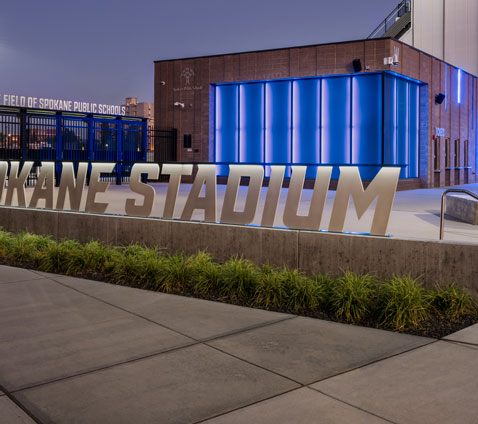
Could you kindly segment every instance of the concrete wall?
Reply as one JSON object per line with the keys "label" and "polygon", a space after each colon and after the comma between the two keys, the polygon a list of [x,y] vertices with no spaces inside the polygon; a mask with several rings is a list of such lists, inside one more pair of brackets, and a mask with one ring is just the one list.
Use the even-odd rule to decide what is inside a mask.
{"label": "concrete wall", "polygon": [[478,35],[478,0],[445,0],[444,15],[444,35],[444,60],[469,72],[478,76],[478,49],[477,45]]}
{"label": "concrete wall", "polygon": [[412,5],[412,37],[402,37],[400,40],[444,61],[464,70],[474,75],[478,75],[478,49],[476,43],[478,39],[478,2],[474,0],[413,0]]}
{"label": "concrete wall", "polygon": [[380,278],[386,278],[395,274],[420,277],[427,287],[432,287],[436,282],[445,283],[455,282],[464,285],[477,300],[478,298],[478,245],[438,241],[421,241],[392,238],[351,235],[246,226],[240,226],[104,215],[7,207],[0,207],[0,224],[5,230],[15,232],[25,231],[52,236],[58,239],[74,239],[84,242],[94,239],[113,245],[126,245],[132,243],[140,243],[153,247],[161,247],[170,252],[181,251],[191,255],[201,249],[206,250],[218,260],[223,260],[235,255],[241,255],[259,264],[268,263],[278,266],[298,268],[308,273],[328,273],[333,276],[339,275],[343,269],[359,273],[373,272]]}
{"label": "concrete wall", "polygon": [[444,45],[443,41],[444,29],[444,9],[442,0],[414,0],[412,3],[412,43],[402,38],[400,40],[408,43],[415,47],[440,59],[444,60]]}

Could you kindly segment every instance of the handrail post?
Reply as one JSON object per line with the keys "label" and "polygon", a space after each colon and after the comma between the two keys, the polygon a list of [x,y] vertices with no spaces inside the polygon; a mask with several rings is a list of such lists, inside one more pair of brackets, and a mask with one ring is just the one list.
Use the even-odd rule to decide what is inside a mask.
{"label": "handrail post", "polygon": [[441,240],[443,239],[444,229],[444,215],[446,196],[447,192],[446,191],[442,194],[441,203],[440,223],[440,231],[439,240]]}
{"label": "handrail post", "polygon": [[439,240],[443,240],[444,230],[444,217],[445,209],[446,195],[453,192],[456,193],[462,193],[467,195],[477,200],[478,200],[478,195],[475,194],[467,190],[463,189],[446,189],[442,195],[441,205],[440,220],[440,229]]}

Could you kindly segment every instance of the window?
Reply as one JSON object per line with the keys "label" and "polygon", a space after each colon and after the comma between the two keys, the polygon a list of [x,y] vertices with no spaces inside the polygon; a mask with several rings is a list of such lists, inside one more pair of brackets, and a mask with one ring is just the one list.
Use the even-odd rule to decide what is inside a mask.
{"label": "window", "polygon": [[440,168],[440,160],[439,153],[440,141],[439,137],[436,137],[434,140],[434,170],[439,170]]}
{"label": "window", "polygon": [[454,167],[457,168],[460,166],[459,153],[460,155],[460,141],[458,138],[456,141],[455,139],[455,143],[454,160]]}
{"label": "window", "polygon": [[451,162],[450,158],[451,158],[450,144],[450,140],[448,137],[445,141],[445,168],[450,168],[451,166]]}
{"label": "window", "polygon": [[468,140],[465,140],[464,143],[464,167],[468,167],[469,166],[468,153]]}

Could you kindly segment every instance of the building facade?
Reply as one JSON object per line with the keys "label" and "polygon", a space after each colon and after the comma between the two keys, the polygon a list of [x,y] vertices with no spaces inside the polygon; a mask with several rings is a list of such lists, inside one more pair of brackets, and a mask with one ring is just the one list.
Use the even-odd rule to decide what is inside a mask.
{"label": "building facade", "polygon": [[[275,162],[304,163],[303,156],[307,157],[307,163],[362,164],[367,166],[396,163],[403,166],[401,185],[405,187],[436,187],[477,181],[477,133],[478,83],[476,77],[431,55],[392,38],[384,38],[347,42],[155,62],[155,122],[161,126],[178,128],[178,160],[192,162],[220,161],[229,162]],[[294,95],[310,95],[299,115],[293,110],[298,101]],[[294,139],[296,144],[311,143],[310,148],[294,154]],[[249,148],[256,149],[257,156],[246,157],[243,153]],[[240,118],[252,114],[260,117],[248,123]],[[241,138],[249,132],[247,148],[242,148]],[[367,145],[364,141],[368,133],[374,139]],[[280,112],[267,112],[267,103]],[[415,130],[418,142],[409,143]],[[334,122],[326,122],[325,115],[334,116]],[[296,123],[302,120],[310,122],[298,128]],[[223,156],[224,148],[230,148],[234,152]],[[224,109],[220,104],[226,98],[229,103]],[[416,148],[416,167],[414,154],[410,147]],[[258,94],[253,96],[254,84]],[[296,137],[302,131],[305,136]]]}
{"label": "building facade", "polygon": [[154,104],[152,103],[144,102],[138,103],[138,99],[135,97],[129,97],[125,99],[125,104],[123,105],[125,108],[125,116],[148,118],[148,127],[154,127]]}

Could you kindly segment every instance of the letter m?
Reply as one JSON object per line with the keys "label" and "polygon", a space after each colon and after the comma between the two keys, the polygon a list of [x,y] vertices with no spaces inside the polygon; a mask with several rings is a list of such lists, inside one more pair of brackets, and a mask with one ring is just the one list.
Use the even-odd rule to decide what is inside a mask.
{"label": "letter m", "polygon": [[331,217],[329,227],[329,231],[342,232],[344,225],[350,197],[352,197],[358,219],[360,219],[375,199],[378,198],[376,204],[370,233],[376,235],[385,235],[393,203],[398,181],[400,171],[400,167],[392,167],[382,168],[368,186],[366,190],[364,190],[358,167],[340,167],[340,175]]}

